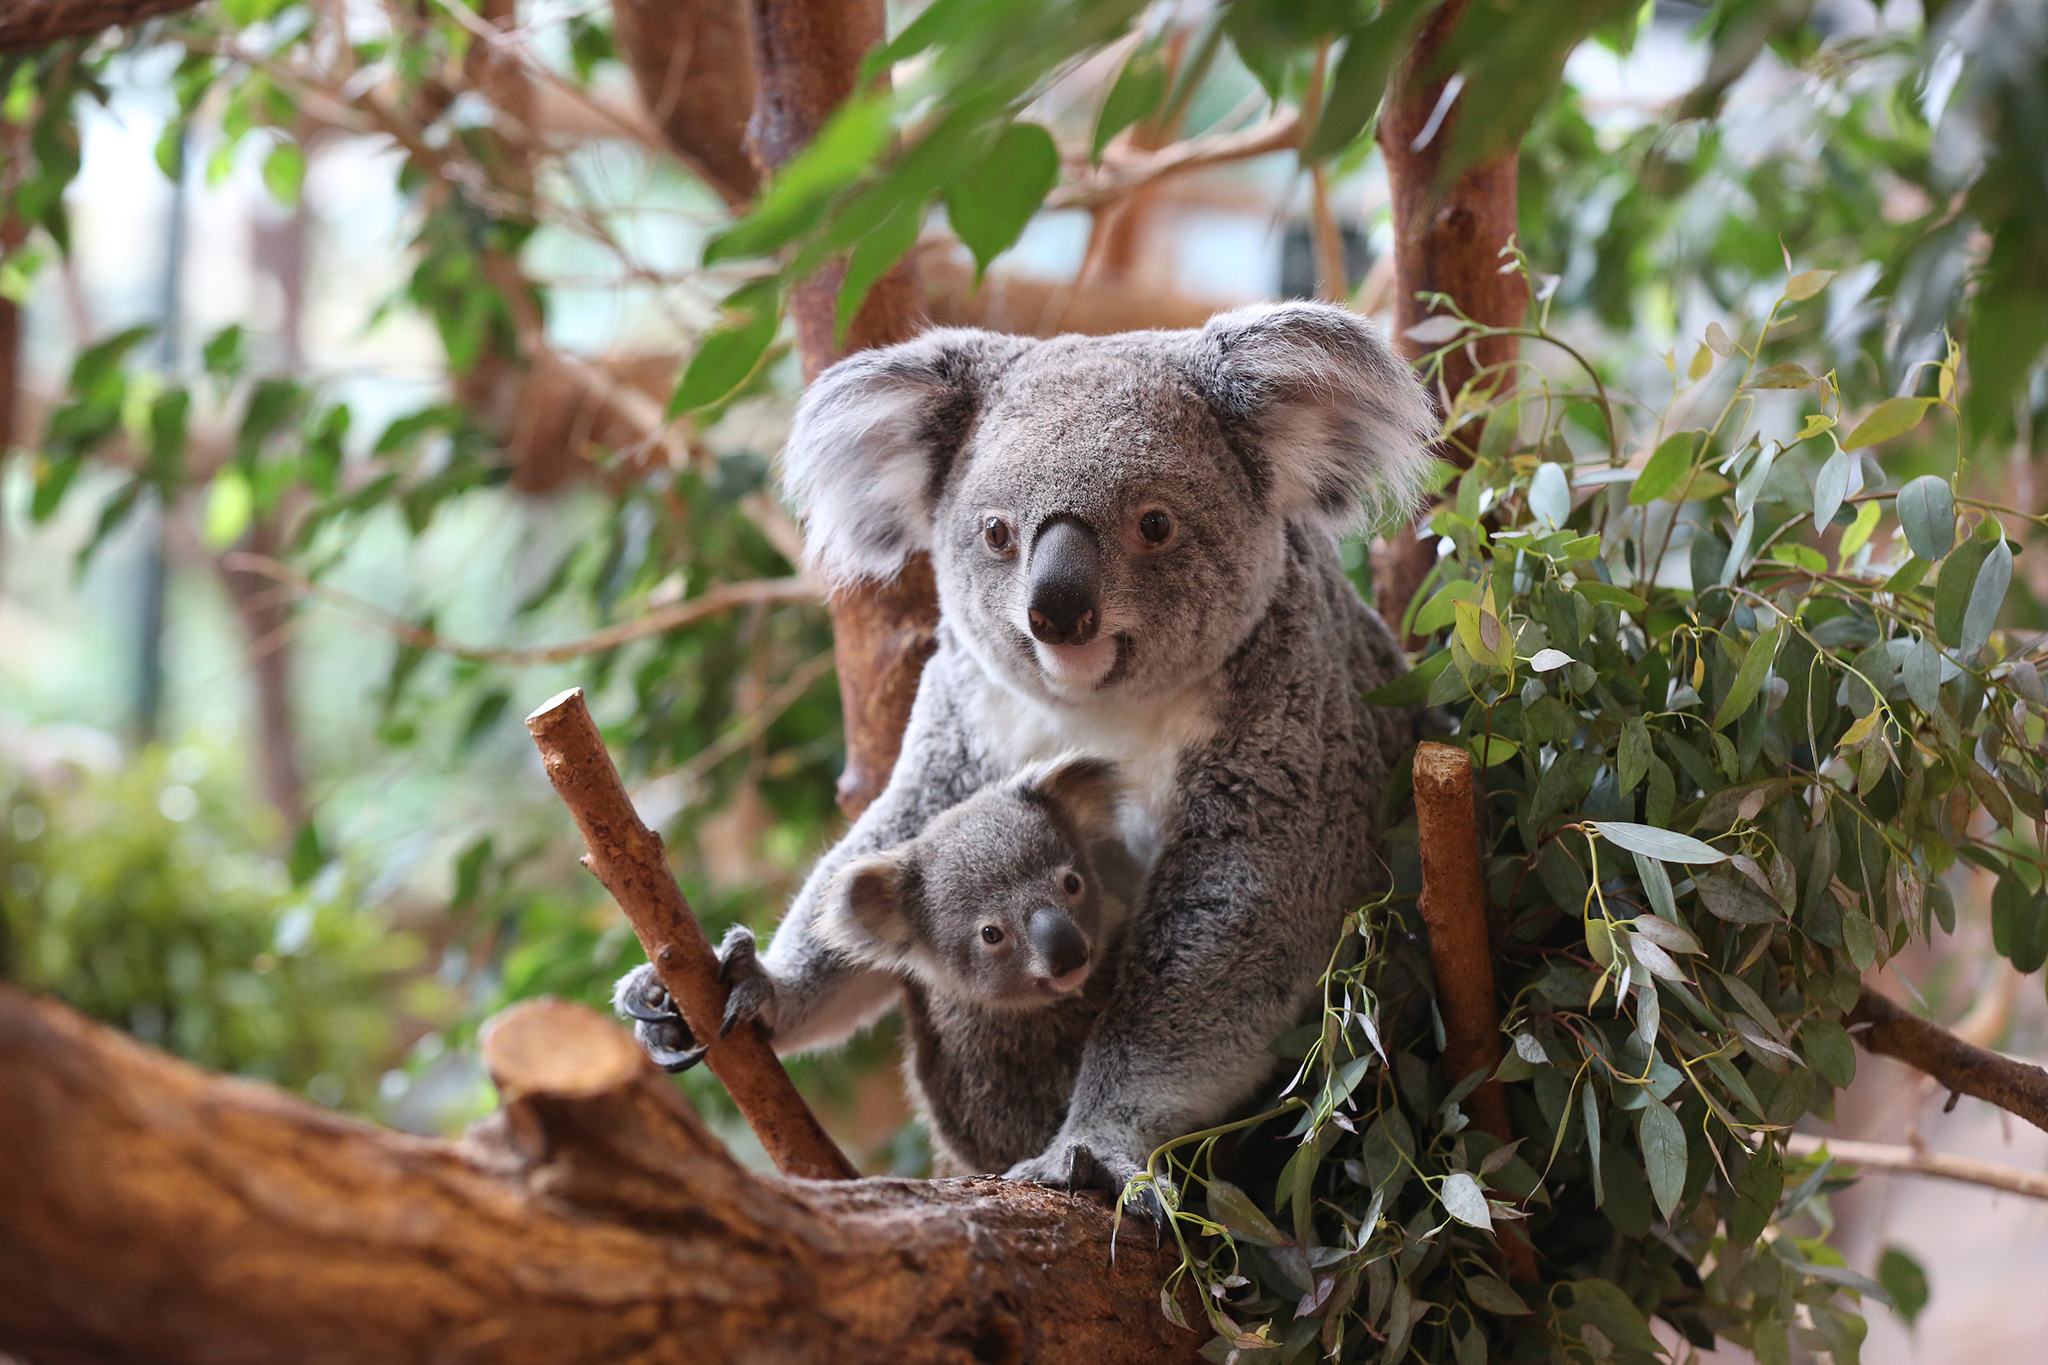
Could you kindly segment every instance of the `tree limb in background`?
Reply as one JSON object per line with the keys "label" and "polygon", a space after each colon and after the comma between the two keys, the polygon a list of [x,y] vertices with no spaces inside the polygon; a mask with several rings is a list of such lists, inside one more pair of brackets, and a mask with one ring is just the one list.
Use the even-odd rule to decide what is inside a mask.
{"label": "tree limb in background", "polygon": [[[1445,1031],[1444,1065],[1453,1085],[1478,1070],[1488,1074],[1465,1102],[1476,1125],[1502,1143],[1514,1141],[1503,1085],[1491,1074],[1500,1062],[1500,1027],[1476,825],[1474,780],[1470,755],[1461,747],[1425,741],[1417,749],[1412,767],[1424,887],[1418,905],[1429,932],[1437,1000]],[[1511,1280],[1531,1283],[1538,1278],[1533,1249],[1513,1231],[1502,1231],[1498,1243]]]}
{"label": "tree limb in background", "polygon": [[2048,1131],[2048,1070],[1974,1046],[1932,1023],[1916,1017],[1884,997],[1866,988],[1843,1022],[1867,1051],[1901,1060],[1932,1077],[1953,1092],[1982,1099]]}
{"label": "tree limb in background", "polygon": [[722,1029],[727,996],[717,956],[668,869],[661,839],[639,819],[584,702],[580,687],[561,693],[525,718],[550,780],[572,815],[589,849],[583,863],[598,877],[626,915],[647,956],[699,1043],[706,1047],[705,1064],[719,1078],[779,1169],[787,1174],[822,1179],[854,1179],[859,1174],[823,1130],[797,1091],[758,1023],[727,1032]]}
{"label": "tree limb in background", "polygon": [[[1445,187],[1438,184],[1456,119],[1455,96],[1445,101],[1447,79],[1436,71],[1439,56],[1464,15],[1467,0],[1452,0],[1429,17],[1404,56],[1376,132],[1387,167],[1394,225],[1395,343],[1413,360],[1434,348],[1406,335],[1430,316],[1435,306],[1418,296],[1425,293],[1447,294],[1468,318],[1488,327],[1519,328],[1527,308],[1527,283],[1518,272],[1501,273],[1501,250],[1516,238],[1518,151],[1513,148],[1461,173]],[[1374,562],[1375,599],[1381,616],[1396,627],[1436,559],[1434,539],[1420,539],[1404,530],[1393,534]],[[1517,355],[1518,339],[1507,335],[1476,342],[1445,356],[1439,384],[1441,401],[1451,402],[1480,369],[1506,364]],[[1463,464],[1448,445],[1437,453]]]}
{"label": "tree limb in background", "polygon": [[767,603],[817,601],[822,591],[816,580],[805,576],[740,581],[715,585],[696,596],[560,645],[518,648],[475,647],[452,641],[351,594],[311,580],[291,566],[266,556],[240,553],[223,556],[223,566],[234,571],[261,574],[291,588],[296,593],[335,606],[369,622],[409,645],[463,659],[518,667],[565,662],[679,628],[735,607]]}
{"label": "tree limb in background", "polygon": [[52,1003],[0,987],[0,1325],[0,1350],[36,1361],[176,1365],[307,1359],[345,1365],[456,1359],[493,1365],[553,1365],[585,1361],[828,1360],[854,1365],[936,1365],[969,1359],[1197,1362],[1202,1335],[1174,1328],[1160,1313],[1159,1286],[1178,1258],[1125,1229],[1112,1261],[1112,1218],[1101,1202],[998,1179],[787,1181],[742,1170],[620,1028],[585,1009],[556,1002],[526,1002],[486,1025],[481,1052],[506,1105],[458,1144],[383,1131],[255,1083],[207,1075]]}
{"label": "tree limb in background", "polygon": [[[831,596],[848,757],[839,784],[839,804],[851,819],[880,793],[893,770],[922,669],[936,647],[937,595],[928,557],[918,554],[890,582],[849,585]],[[764,174],[786,163],[808,145],[840,103],[854,91],[861,58],[883,40],[885,28],[882,0],[751,0],[757,93],[749,134]],[[913,257],[900,261],[872,287],[848,329],[845,351],[887,345],[911,338],[923,324]],[[823,269],[791,291],[789,306],[807,383],[842,356],[836,333],[837,300],[843,267]]]}
{"label": "tree limb in background", "polygon": [[1301,121],[1296,110],[1278,112],[1253,127],[1229,133],[1203,135],[1148,152],[1113,151],[1105,156],[1100,167],[1071,166],[1062,184],[1046,198],[1047,208],[1092,208],[1111,203],[1168,176],[1294,149],[1300,142]]}
{"label": "tree limb in background", "polygon": [[613,0],[615,41],[636,82],[648,112],[663,131],[670,148],[734,208],[744,208],[760,189],[761,174],[746,145],[747,123],[755,102],[753,43],[746,0]]}
{"label": "tree limb in background", "polygon": [[1865,1170],[1931,1176],[2048,1200],[2048,1173],[2014,1168],[1912,1146],[1883,1145],[1823,1136],[1796,1134],[1785,1139],[1786,1154],[1803,1158],[1824,1153]]}
{"label": "tree limb in background", "polygon": [[20,51],[41,47],[64,38],[94,35],[109,27],[132,25],[157,16],[190,8],[197,0],[0,0],[0,51]]}

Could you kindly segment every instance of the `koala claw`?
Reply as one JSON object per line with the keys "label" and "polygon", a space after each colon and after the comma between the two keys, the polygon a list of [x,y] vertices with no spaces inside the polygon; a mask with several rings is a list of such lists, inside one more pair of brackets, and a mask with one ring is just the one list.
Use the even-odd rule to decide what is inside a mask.
{"label": "koala claw", "polygon": [[735,926],[727,934],[720,948],[719,979],[729,990],[724,1018],[720,1025],[718,1036],[723,1039],[742,1023],[759,1020],[772,1026],[775,992],[773,980],[759,964],[754,933],[743,926]]}
{"label": "koala claw", "polygon": [[1152,1221],[1156,1240],[1162,1240],[1168,1216],[1155,1184],[1149,1182],[1132,1191],[1129,1183],[1145,1174],[1145,1168],[1112,1144],[1074,1141],[1012,1167],[1005,1178],[1078,1189],[1100,1190],[1121,1198],[1124,1205]]}
{"label": "koala claw", "polygon": [[642,965],[620,979],[615,988],[613,1003],[618,1015],[633,1021],[635,1037],[656,1065],[671,1073],[684,1071],[701,1061],[707,1050],[697,1042],[650,963]]}

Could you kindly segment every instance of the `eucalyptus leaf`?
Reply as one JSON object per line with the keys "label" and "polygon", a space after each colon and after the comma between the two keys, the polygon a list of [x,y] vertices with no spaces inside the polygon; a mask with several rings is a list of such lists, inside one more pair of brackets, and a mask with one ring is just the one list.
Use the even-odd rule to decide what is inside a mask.
{"label": "eucalyptus leaf", "polygon": [[1901,488],[1896,498],[1896,513],[1914,555],[1928,561],[1938,561],[1953,548],[1955,525],[1953,494],[1947,480],[1933,475],[1924,475],[1910,481]]}
{"label": "eucalyptus leaf", "polygon": [[1833,519],[1848,493],[1848,487],[1852,465],[1851,457],[1844,450],[1837,450],[1824,462],[1815,479],[1813,498],[1813,524],[1816,529],[1824,529]]}
{"label": "eucalyptus leaf", "polygon": [[2009,545],[2002,539],[1990,549],[1976,574],[1960,627],[1960,654],[1966,661],[1981,652],[1988,640],[2010,585],[2013,556]]}
{"label": "eucalyptus leaf", "polygon": [[1454,1219],[1474,1227],[1491,1230],[1492,1226],[1491,1210],[1482,1188],[1473,1176],[1464,1172],[1453,1172],[1445,1177],[1439,1192],[1439,1196],[1445,1208]]}
{"label": "eucalyptus leaf", "polygon": [[1888,440],[1903,434],[1915,427],[1935,400],[1931,398],[1894,397],[1878,404],[1851,432],[1841,445],[1844,451],[1853,451]]}
{"label": "eucalyptus leaf", "polygon": [[1687,1137],[1680,1120],[1665,1104],[1652,1100],[1639,1112],[1638,1134],[1652,1193],[1660,1211],[1668,1221],[1672,1218],[1683,1192],[1688,1161]]}
{"label": "eucalyptus leaf", "polygon": [[1675,832],[1641,824],[1604,820],[1586,822],[1589,829],[1624,850],[1661,861],[1689,864],[1711,864],[1725,861],[1727,855],[1700,840]]}

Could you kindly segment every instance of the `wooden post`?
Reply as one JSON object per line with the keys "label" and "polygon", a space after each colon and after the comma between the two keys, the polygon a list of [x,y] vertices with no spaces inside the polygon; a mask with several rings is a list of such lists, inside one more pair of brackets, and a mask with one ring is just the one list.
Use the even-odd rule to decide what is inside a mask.
{"label": "wooden post", "polygon": [[575,819],[589,850],[583,863],[597,875],[626,914],[651,963],[698,1041],[709,1045],[705,1063],[722,1082],[779,1169],[786,1174],[824,1179],[853,1179],[859,1174],[826,1134],[797,1091],[758,1024],[718,1037],[728,990],[719,982],[717,956],[667,867],[660,836],[647,828],[634,810],[584,702],[580,687],[561,693],[527,717],[526,723],[540,751],[550,780]]}
{"label": "wooden post", "polygon": [[[938,610],[935,586],[927,557],[918,554],[891,582],[842,588],[830,599],[848,755],[838,792],[841,809],[852,819],[884,788],[894,765],[921,670],[933,651]],[[751,0],[758,86],[749,139],[765,174],[789,160],[810,142],[837,106],[854,91],[861,59],[885,37],[883,0]],[[849,327],[846,351],[904,341],[918,332],[923,320],[913,256],[878,280]],[[790,305],[807,383],[845,354],[835,341],[836,302],[843,269],[834,265],[796,287]]]}
{"label": "wooden post", "polygon": [[[1443,1061],[1453,1084],[1481,1069],[1488,1075],[1464,1102],[1477,1126],[1504,1143],[1513,1140],[1503,1086],[1491,1074],[1501,1060],[1499,1018],[1484,901],[1483,873],[1477,837],[1471,757],[1460,747],[1426,741],[1418,746],[1413,771],[1423,878],[1420,911],[1429,931],[1438,1005],[1446,1038]],[[1511,1280],[1526,1282],[1537,1279],[1532,1248],[1520,1239],[1503,1232],[1498,1242]]]}
{"label": "wooden post", "polygon": [[[1438,114],[1447,78],[1435,69],[1442,49],[1466,11],[1467,0],[1450,0],[1423,25],[1399,67],[1377,134],[1389,175],[1395,247],[1395,343],[1412,359],[1435,348],[1409,339],[1407,332],[1431,315],[1419,292],[1447,293],[1471,319],[1489,327],[1517,327],[1523,322],[1528,302],[1526,282],[1519,273],[1500,274],[1501,251],[1517,234],[1517,151],[1509,150],[1442,183],[1443,160],[1456,119],[1456,107]],[[1375,596],[1382,616],[1395,628],[1436,558],[1433,543],[1402,533],[1374,561]],[[1517,338],[1499,337],[1477,342],[1447,357],[1442,372],[1442,396],[1451,402],[1477,370],[1467,351],[1476,353],[1479,367],[1510,362],[1518,352]],[[1465,462],[1448,447],[1437,453],[1460,464]]]}

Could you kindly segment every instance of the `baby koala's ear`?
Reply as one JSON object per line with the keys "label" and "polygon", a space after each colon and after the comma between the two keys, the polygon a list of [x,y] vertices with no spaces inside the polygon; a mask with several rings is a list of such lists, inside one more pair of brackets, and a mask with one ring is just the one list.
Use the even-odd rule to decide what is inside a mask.
{"label": "baby koala's ear", "polygon": [[1085,845],[1117,837],[1119,809],[1123,800],[1124,786],[1120,767],[1112,760],[1086,756],[1061,758],[1026,770],[1018,779],[1019,794],[1049,802],[1065,812]]}
{"label": "baby koala's ear", "polygon": [[877,964],[897,962],[911,946],[912,930],[904,909],[908,858],[903,853],[895,851],[858,858],[839,871],[824,893],[817,923],[818,936],[825,944],[859,961]]}

